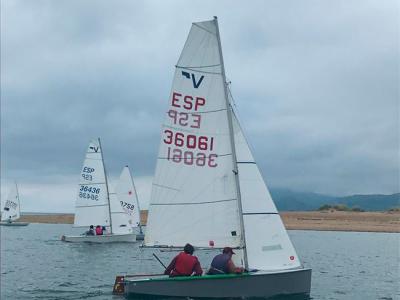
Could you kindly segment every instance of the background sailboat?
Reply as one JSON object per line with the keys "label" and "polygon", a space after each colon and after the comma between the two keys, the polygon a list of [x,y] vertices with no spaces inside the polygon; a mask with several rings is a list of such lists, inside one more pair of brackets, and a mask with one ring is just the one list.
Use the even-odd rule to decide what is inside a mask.
{"label": "background sailboat", "polygon": [[311,270],[303,267],[289,238],[252,155],[229,101],[217,20],[212,20],[193,24],[176,67],[167,115],[162,127],[162,135],[153,184],[145,242],[148,247],[183,247],[187,242],[199,248],[222,248],[228,246],[236,249],[235,263],[253,271],[240,275],[208,275],[199,277],[169,278],[124,279],[125,294],[130,296],[151,295],[201,297],[268,297],[280,294],[310,293]]}
{"label": "background sailboat", "polygon": [[0,225],[7,226],[26,226],[30,224],[26,222],[16,222],[20,217],[20,202],[17,183],[15,182],[10,191],[3,206],[1,216],[1,220]]}
{"label": "background sailboat", "polygon": [[[128,225],[128,215],[125,216],[125,226],[121,226],[124,221],[121,221],[122,215],[117,217],[117,212],[114,214],[117,224],[113,224],[113,220],[112,215],[110,198],[117,198],[114,196],[110,196],[109,188],[104,163],[100,139],[90,141],[81,173],[78,193],[75,206],[75,210],[74,227],[76,227],[88,230],[91,225],[98,225],[106,227],[106,232],[102,235],[89,235],[67,236],[63,235],[61,239],[67,242],[94,242],[98,243],[121,242],[136,242],[136,236]],[[113,205],[114,209],[118,209],[118,205]]]}

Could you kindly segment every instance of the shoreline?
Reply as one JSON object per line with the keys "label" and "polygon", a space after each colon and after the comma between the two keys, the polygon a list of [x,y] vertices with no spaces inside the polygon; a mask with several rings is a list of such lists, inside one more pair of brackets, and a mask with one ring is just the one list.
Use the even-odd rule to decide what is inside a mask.
{"label": "shoreline", "polygon": [[[400,233],[400,212],[353,212],[331,211],[292,211],[290,212],[280,212],[280,215],[287,230],[304,230],[327,231],[373,232]],[[62,224],[73,224],[74,214],[33,214],[22,215],[19,221],[33,223]],[[141,220],[142,224],[146,224],[147,218],[147,211],[141,211]]]}

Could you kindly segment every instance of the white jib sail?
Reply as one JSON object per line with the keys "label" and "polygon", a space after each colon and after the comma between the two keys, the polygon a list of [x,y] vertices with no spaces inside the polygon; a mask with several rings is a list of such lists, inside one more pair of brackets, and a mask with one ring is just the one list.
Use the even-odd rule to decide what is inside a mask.
{"label": "white jib sail", "polygon": [[258,168],[253,157],[239,123],[233,111],[233,124],[235,135],[235,144],[239,176],[242,209],[245,233],[245,240],[247,253],[248,265],[250,269],[272,270],[287,269],[301,266],[298,256],[291,242],[266,185]]}
{"label": "white jib sail", "polygon": [[14,221],[20,218],[20,209],[19,196],[18,192],[17,183],[13,184],[10,191],[9,192],[3,207],[1,218],[1,221]]}
{"label": "white jib sail", "polygon": [[110,226],[110,220],[109,205],[107,185],[103,162],[102,151],[99,140],[92,140],[89,145],[81,172],[77,198],[76,200],[74,226],[77,227],[86,227],[91,225]]}
{"label": "white jib sail", "polygon": [[188,37],[176,67],[166,117],[162,126],[161,139],[155,175],[153,182],[145,242],[146,246],[184,246],[187,242],[198,247],[241,247],[241,229],[230,139],[221,63],[218,43],[216,21],[203,22],[193,23]]}
{"label": "white jib sail", "polygon": [[[137,194],[130,171],[127,165],[122,171],[119,179],[115,189],[117,197],[117,202],[118,206],[115,210],[120,214],[124,213],[126,215],[128,222],[128,226],[132,228],[138,228],[140,225],[140,209]],[[112,218],[112,222],[115,229],[114,212],[113,205],[111,205]]]}

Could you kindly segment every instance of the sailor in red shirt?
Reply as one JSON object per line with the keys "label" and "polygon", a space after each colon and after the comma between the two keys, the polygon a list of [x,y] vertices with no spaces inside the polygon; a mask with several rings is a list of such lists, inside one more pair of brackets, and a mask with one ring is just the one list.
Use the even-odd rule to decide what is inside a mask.
{"label": "sailor in red shirt", "polygon": [[192,255],[194,251],[194,247],[190,244],[186,244],[183,252],[181,252],[174,258],[166,269],[164,273],[165,275],[169,275],[170,277],[183,276],[192,276],[190,275],[198,276],[202,275],[202,271],[200,263],[197,257]]}

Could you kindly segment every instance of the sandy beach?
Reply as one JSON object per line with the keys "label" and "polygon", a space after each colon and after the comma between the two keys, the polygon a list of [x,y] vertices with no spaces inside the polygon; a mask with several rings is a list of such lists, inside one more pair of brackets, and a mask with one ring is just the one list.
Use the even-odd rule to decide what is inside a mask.
{"label": "sandy beach", "polygon": [[[400,213],[378,212],[342,212],[338,211],[328,212],[311,211],[309,212],[281,212],[280,214],[287,229],[292,230],[305,230],[340,231],[378,232],[383,232],[400,233]],[[23,215],[20,220],[24,222],[37,223],[73,224],[74,214],[42,214],[32,215]],[[146,225],[147,217],[147,211],[142,211],[141,215],[142,223]]]}

